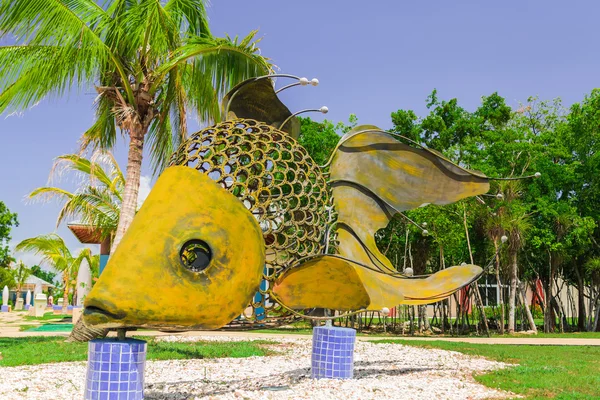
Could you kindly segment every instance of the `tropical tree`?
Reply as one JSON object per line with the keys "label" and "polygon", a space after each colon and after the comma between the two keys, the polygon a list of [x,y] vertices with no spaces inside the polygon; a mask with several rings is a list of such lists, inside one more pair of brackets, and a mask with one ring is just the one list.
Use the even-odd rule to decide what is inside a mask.
{"label": "tropical tree", "polygon": [[14,271],[8,268],[0,267],[0,291],[3,290],[4,286],[8,286],[10,288],[14,286],[15,284],[15,280]]}
{"label": "tropical tree", "polygon": [[61,237],[55,234],[48,234],[26,239],[20,242],[15,248],[18,251],[28,251],[33,253],[42,257],[41,262],[45,263],[49,266],[62,273],[62,278],[64,286],[63,301],[63,313],[66,313],[67,308],[69,301],[68,295],[82,262],[87,261],[90,266],[96,265],[98,256],[93,256],[89,248],[84,248],[74,255],[70,251]]}
{"label": "tropical tree", "polygon": [[78,173],[83,179],[82,183],[74,193],[55,186],[49,186],[37,188],[29,194],[29,198],[40,198],[44,200],[57,199],[63,203],[57,219],[57,227],[68,218],[76,219],[85,224],[93,226],[101,235],[103,239],[113,237],[116,231],[118,224],[125,180],[124,176],[112,154],[105,151],[95,151],[90,160],[74,153],[56,157],[50,180],[69,171]]}
{"label": "tropical tree", "polygon": [[75,87],[95,85],[98,95],[96,102],[97,121],[83,134],[82,145],[108,149],[114,147],[117,137],[117,127],[129,140],[128,160],[121,212],[113,247],[117,245],[133,219],[136,210],[144,145],[148,141],[150,156],[156,173],[166,165],[169,156],[181,140],[186,137],[188,120],[193,113],[202,121],[220,120],[218,101],[229,88],[246,78],[271,72],[271,64],[259,54],[254,31],[241,40],[212,37],[208,26],[204,0],[108,0],[101,6],[93,0],[0,0],[0,37],[14,40],[15,44],[0,47],[0,113],[10,109],[24,109],[50,95],[61,95]]}
{"label": "tropical tree", "polygon": [[11,213],[7,206],[0,200],[0,268],[7,268],[13,259],[10,255],[10,250],[8,244],[11,238],[10,233],[12,227],[18,226],[17,214]]}
{"label": "tropical tree", "polygon": [[54,285],[55,283],[55,278],[57,274],[54,272],[43,270],[39,265],[35,265],[30,268],[31,274],[32,275],[37,277],[45,281]]}
{"label": "tropical tree", "polygon": [[20,260],[19,260],[13,270],[14,274],[16,293],[16,299],[20,298],[21,291],[24,284],[27,279],[31,274],[31,270]]}

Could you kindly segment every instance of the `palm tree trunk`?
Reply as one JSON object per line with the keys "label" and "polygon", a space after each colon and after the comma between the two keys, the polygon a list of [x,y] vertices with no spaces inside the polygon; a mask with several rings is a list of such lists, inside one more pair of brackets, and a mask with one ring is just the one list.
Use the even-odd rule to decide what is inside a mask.
{"label": "palm tree trunk", "polygon": [[[474,290],[474,295],[476,304],[479,310],[485,331],[488,337],[490,337],[490,335],[487,318],[485,314],[483,302],[480,294],[478,286],[477,281],[473,282]],[[463,221],[465,232],[468,248],[471,264],[474,264],[474,261],[471,247],[469,234],[466,216],[466,206],[463,202]]]}
{"label": "palm tree trunk", "polygon": [[496,236],[494,239],[495,254],[496,252],[495,258],[495,262],[496,266],[495,273],[496,277],[498,294],[498,298],[500,309],[499,334],[504,335],[505,317],[505,312],[504,305],[503,292],[501,283],[500,278],[500,260],[498,250],[498,240]]}
{"label": "palm tree trunk", "polygon": [[63,297],[63,302],[62,311],[61,309],[62,314],[66,314],[67,312],[68,302],[68,298],[70,286],[69,287],[70,277],[66,275],[66,270],[65,272],[65,287]]}
{"label": "palm tree trunk", "polygon": [[585,324],[587,317],[586,318],[585,293],[585,285],[583,277],[579,270],[579,262],[575,260],[574,265],[574,269],[576,273],[577,279],[578,301],[578,319],[577,326],[579,331],[586,331],[586,324]]}
{"label": "palm tree trunk", "polygon": [[136,213],[141,174],[141,169],[143,153],[144,138],[147,128],[145,130],[141,125],[137,124],[130,133],[130,140],[128,156],[128,162],[126,170],[126,177],[119,222],[111,249],[111,254],[116,249],[120,241],[129,227]]}
{"label": "palm tree trunk", "polygon": [[557,265],[556,255],[551,252],[550,253],[549,272],[549,276],[546,288],[547,307],[545,308],[544,317],[544,332],[549,333],[554,331],[556,327],[556,316],[553,309],[552,304],[554,299],[553,290],[553,284],[554,280],[555,272],[557,268],[556,263]]}
{"label": "palm tree trunk", "polygon": [[525,286],[522,282],[518,281],[518,286],[521,298],[521,301],[530,325],[530,330],[531,330],[536,334],[538,333],[536,325],[530,309],[529,304],[527,301],[526,295]]}
{"label": "palm tree trunk", "polygon": [[509,311],[508,330],[509,335],[515,332],[515,307],[517,284],[517,273],[518,269],[517,262],[517,253],[516,249],[511,249],[510,253],[511,261],[510,291],[509,296]]}

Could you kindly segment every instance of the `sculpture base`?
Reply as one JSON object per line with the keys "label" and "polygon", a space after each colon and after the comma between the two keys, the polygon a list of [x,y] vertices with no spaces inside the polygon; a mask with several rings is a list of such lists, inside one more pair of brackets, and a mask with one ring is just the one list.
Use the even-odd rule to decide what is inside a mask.
{"label": "sculpture base", "polygon": [[326,326],[321,326],[313,328],[313,341],[311,365],[311,377],[317,379],[325,378],[334,379],[349,379],[353,377],[353,358],[356,333],[355,329]]}
{"label": "sculpture base", "polygon": [[31,306],[32,305],[27,304],[25,306],[24,304],[24,309],[25,311],[29,311],[29,310]]}
{"label": "sculpture base", "polygon": [[117,340],[112,339],[96,339],[89,342],[88,347],[88,362],[84,400],[109,400],[113,399],[138,400],[143,400],[144,373],[147,345],[145,341],[132,339],[122,340]]}
{"label": "sculpture base", "polygon": [[0,311],[1,312],[9,312],[9,306],[7,305],[2,305]]}

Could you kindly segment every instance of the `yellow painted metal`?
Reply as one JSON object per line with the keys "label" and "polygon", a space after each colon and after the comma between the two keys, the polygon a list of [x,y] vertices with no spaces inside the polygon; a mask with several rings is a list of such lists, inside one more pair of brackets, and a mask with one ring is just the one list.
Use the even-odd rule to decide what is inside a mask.
{"label": "yellow painted metal", "polygon": [[[266,246],[266,266],[263,279],[274,282],[281,270],[303,257],[320,254],[323,250],[328,219],[327,209],[330,205],[330,191],[319,168],[304,148],[292,137],[266,123],[248,119],[235,119],[206,128],[190,136],[172,156],[171,165],[185,166],[202,172],[242,202],[259,222]],[[246,321],[253,320],[257,312],[282,315],[286,312],[276,302],[267,302],[270,286],[250,305],[254,311],[246,314]]]}
{"label": "yellow painted metal", "polygon": [[[411,147],[372,126],[365,126],[350,132],[342,139],[330,164],[330,178],[334,203],[337,213],[338,252],[342,256],[387,274],[396,272],[391,263],[377,248],[374,236],[379,229],[386,227],[395,213],[430,204],[448,204],[470,196],[484,193],[489,190],[488,179],[482,174],[464,169],[452,163],[439,154],[427,149]],[[482,271],[479,267],[450,269],[434,275],[428,280],[404,280],[359,267],[355,268],[371,297],[370,310],[397,304],[424,304],[440,300],[471,281]],[[403,301],[396,301],[399,294],[404,296]],[[443,276],[447,281],[439,281]]]}
{"label": "yellow painted metal", "polygon": [[388,205],[401,212],[428,204],[448,204],[467,197],[487,192],[489,188],[488,179],[481,174],[466,170],[454,164],[437,154],[428,150],[411,147],[382,132],[369,132],[367,133],[355,133],[340,146],[333,159],[331,166],[330,180],[353,182],[366,188]]}
{"label": "yellow painted metal", "polygon": [[357,310],[367,307],[370,302],[370,298],[353,266],[349,263],[341,259],[327,256],[318,256],[297,267],[285,271],[275,282],[273,292],[278,300],[290,308],[299,310],[309,308],[327,308],[337,310]]}
{"label": "yellow painted metal", "polygon": [[[258,222],[239,200],[218,185],[206,175],[187,167],[168,167],[160,177],[110,260],[99,280],[85,300],[84,322],[88,325],[106,327],[132,326],[206,329],[219,328],[240,315],[258,289],[263,271],[265,259],[265,244]],[[185,243],[195,239],[202,240],[210,247],[212,258],[207,268],[201,272],[192,272],[184,266],[180,259],[180,250]]]}
{"label": "yellow painted metal", "polygon": [[389,308],[401,304],[417,305],[430,303],[440,300],[476,279],[483,271],[480,267],[473,265],[457,266],[445,269],[426,278],[408,278],[401,276],[395,276],[371,270],[350,261],[333,256],[323,255],[312,259],[307,262],[285,272],[276,282],[273,292],[277,298],[289,307],[295,309],[301,309],[313,307],[322,307],[340,310],[355,310],[364,309],[378,311],[385,307]]}
{"label": "yellow painted metal", "polygon": [[[191,136],[174,154],[169,167],[159,179],[110,261],[102,276],[86,300],[85,323],[99,327],[133,326],[192,329],[218,328],[230,322],[250,304],[255,318],[257,311],[283,313],[277,302],[293,309],[320,307],[340,310],[379,309],[400,304],[421,304],[439,300],[473,280],[482,270],[475,266],[451,268],[425,279],[409,279],[398,277],[392,264],[377,248],[374,236],[376,231],[386,226],[395,213],[428,203],[445,204],[488,190],[487,178],[458,167],[432,151],[410,147],[381,132],[350,132],[337,150],[330,165],[329,183],[303,147],[291,137],[268,124],[248,119],[234,119],[202,130]],[[187,270],[180,260],[180,247],[193,238],[207,242],[214,256],[209,267],[200,273]],[[297,259],[322,253],[325,241],[335,238],[332,248],[350,261],[324,255],[312,258],[304,264],[288,269]],[[326,226],[332,222],[328,213],[333,192],[337,228],[334,236],[326,238]],[[261,278],[270,282],[266,289],[258,289]],[[252,301],[257,290],[263,294],[257,302]],[[270,294],[278,301],[265,302]],[[367,126],[361,128],[373,130],[377,127]]]}

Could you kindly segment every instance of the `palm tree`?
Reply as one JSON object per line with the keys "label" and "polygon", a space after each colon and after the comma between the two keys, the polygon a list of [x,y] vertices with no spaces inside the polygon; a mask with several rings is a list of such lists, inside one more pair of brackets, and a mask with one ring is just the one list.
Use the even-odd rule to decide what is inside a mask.
{"label": "palm tree", "polygon": [[62,175],[66,171],[76,172],[83,176],[82,184],[75,193],[53,186],[40,187],[30,193],[28,198],[41,198],[45,200],[56,198],[64,202],[57,219],[57,227],[68,218],[74,218],[84,224],[93,226],[101,235],[101,239],[109,239],[114,236],[118,224],[125,180],[124,176],[112,154],[104,151],[96,151],[89,160],[77,154],[68,154],[57,157],[51,173],[51,178]]}
{"label": "palm tree", "polygon": [[64,287],[63,302],[63,313],[66,313],[68,302],[68,295],[74,280],[83,261],[86,260],[90,266],[97,265],[97,260],[98,256],[93,256],[89,248],[83,248],[75,255],[72,254],[61,237],[55,234],[48,234],[26,239],[20,242],[15,248],[18,251],[30,251],[37,255],[43,256],[41,262],[47,264],[56,270],[62,273]]}
{"label": "palm tree", "polygon": [[21,291],[24,284],[27,279],[31,274],[31,270],[20,260],[19,260],[16,265],[14,272],[16,291],[16,299],[20,298]]}
{"label": "palm tree", "polygon": [[113,244],[115,248],[134,217],[139,189],[144,142],[149,142],[151,159],[155,172],[160,172],[178,143],[187,136],[187,121],[191,111],[203,121],[220,120],[218,101],[228,89],[244,79],[271,72],[271,64],[259,54],[254,31],[242,40],[212,37],[209,29],[203,0],[107,0],[101,7],[93,0],[0,0],[0,38],[16,38],[16,45],[0,46],[0,113],[10,109],[25,109],[51,94],[60,95],[75,86],[95,85],[98,93],[96,122],[83,134],[82,145],[109,149],[115,145],[118,127],[129,139],[128,160],[120,219]]}
{"label": "palm tree", "polygon": [[525,206],[519,199],[523,190],[521,181],[514,180],[502,182],[501,188],[506,204],[501,211],[503,216],[501,219],[502,225],[501,227],[508,236],[508,251],[510,270],[509,302],[508,331],[509,335],[515,332],[515,322],[516,300],[517,296],[521,296],[521,301],[528,318],[530,324],[530,328],[537,333],[537,330],[527,303],[525,297],[521,292],[520,283],[518,275],[518,254],[525,242],[525,237],[531,226],[530,218]]}

